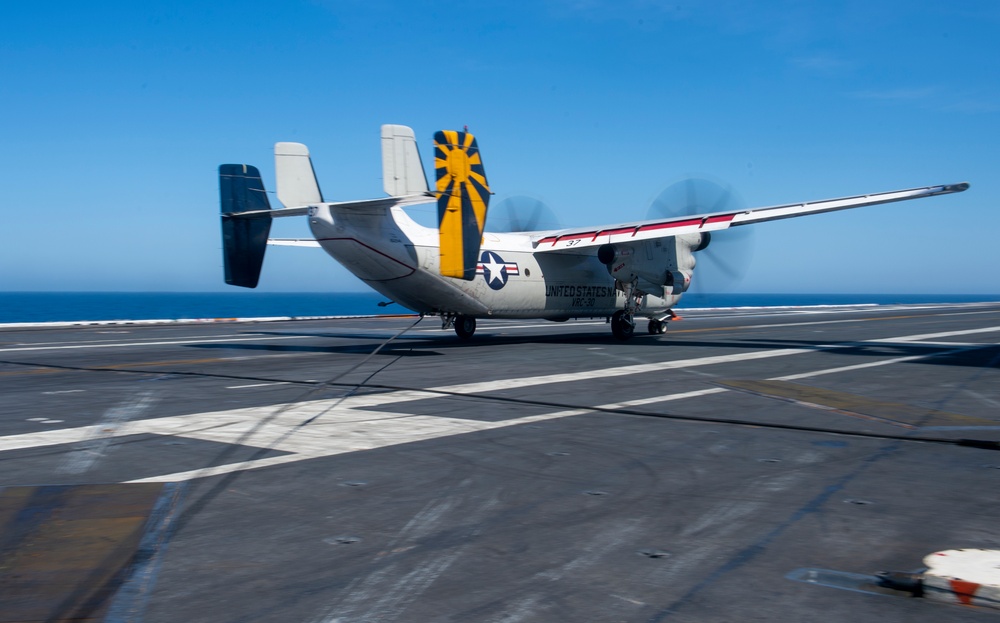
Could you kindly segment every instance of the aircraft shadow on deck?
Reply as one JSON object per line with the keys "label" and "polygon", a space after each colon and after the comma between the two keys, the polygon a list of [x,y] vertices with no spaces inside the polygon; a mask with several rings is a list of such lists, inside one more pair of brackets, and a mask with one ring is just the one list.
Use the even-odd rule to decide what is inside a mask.
{"label": "aircraft shadow on deck", "polygon": [[[475,337],[468,341],[461,341],[450,331],[441,331],[440,335],[405,335],[398,337],[380,351],[380,355],[398,355],[407,353],[415,355],[441,355],[440,351],[455,349],[475,349],[510,345],[553,344],[616,346],[623,344],[602,327],[600,331],[543,335],[525,335],[519,336],[494,334],[488,329],[478,331]],[[318,346],[240,343],[207,343],[185,345],[190,348],[265,350],[277,352],[324,352],[344,354],[368,354],[391,337],[392,333],[378,333],[294,332],[255,332],[250,335],[273,336],[298,336],[337,340],[371,340],[366,343],[337,346]],[[658,336],[638,335],[626,344],[632,346],[664,347],[665,341],[653,339]],[[732,343],[707,343],[712,346],[732,346]]]}
{"label": "aircraft shadow on deck", "polygon": [[[294,345],[256,344],[232,344],[226,343],[212,344],[197,344],[185,345],[189,348],[239,350],[264,351],[290,353],[321,353],[351,355],[367,355],[372,353],[379,345],[370,343],[341,346],[316,346]],[[442,353],[426,350],[414,350],[412,345],[402,346],[387,346],[379,351],[377,355],[408,356],[437,356]]]}

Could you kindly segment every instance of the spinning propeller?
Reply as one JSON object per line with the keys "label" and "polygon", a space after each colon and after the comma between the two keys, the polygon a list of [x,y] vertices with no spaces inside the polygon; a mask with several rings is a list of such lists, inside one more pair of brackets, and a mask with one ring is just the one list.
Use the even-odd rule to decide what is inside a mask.
{"label": "spinning propeller", "polygon": [[[738,227],[711,233],[711,240],[707,248],[695,254],[697,264],[692,281],[692,290],[700,294],[729,290],[736,286],[744,277],[753,254],[753,235],[748,227]],[[730,186],[703,178],[691,177],[673,184],[665,189],[654,200],[647,211],[647,219],[667,218],[739,210],[745,208],[743,200]]]}
{"label": "spinning propeller", "polygon": [[504,233],[513,233],[546,230],[556,230],[562,227],[554,212],[543,202],[532,197],[521,195],[515,195],[506,198],[491,207],[488,217],[489,221],[489,230]]}

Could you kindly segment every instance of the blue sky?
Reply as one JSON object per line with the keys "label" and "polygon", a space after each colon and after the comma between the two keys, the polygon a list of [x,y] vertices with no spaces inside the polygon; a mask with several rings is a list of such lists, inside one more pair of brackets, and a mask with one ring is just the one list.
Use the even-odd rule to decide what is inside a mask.
{"label": "blue sky", "polygon": [[[315,0],[294,2],[107,2],[5,3],[0,28],[1,171],[6,193],[0,250],[0,290],[223,291],[216,174],[219,163],[255,163],[273,189],[273,143],[296,140],[309,145],[325,196],[338,201],[382,196],[378,132],[382,122],[413,126],[427,164],[434,130],[467,126],[478,136],[495,201],[525,193],[549,203],[566,226],[644,219],[649,202],[666,186],[690,174],[707,174],[734,185],[748,205],[759,206],[961,181],[973,183],[965,194],[756,225],[754,259],[736,292],[1000,293],[1000,36],[1000,4],[993,2],[883,2],[568,0],[453,3]],[[270,247],[259,289],[275,291],[364,291],[366,287],[318,249]],[[271,235],[308,236],[304,221],[283,218]]]}

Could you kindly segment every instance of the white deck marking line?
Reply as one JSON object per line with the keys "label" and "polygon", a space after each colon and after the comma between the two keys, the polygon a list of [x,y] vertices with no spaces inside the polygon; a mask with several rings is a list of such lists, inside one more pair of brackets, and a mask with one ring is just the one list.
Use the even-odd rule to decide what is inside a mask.
{"label": "white deck marking line", "polygon": [[777,349],[695,358],[691,359],[642,364],[539,376],[515,378],[439,387],[434,390],[440,392],[471,393],[480,393],[489,391],[511,389],[565,382],[581,381],[597,378],[605,378],[709,365],[747,361],[816,352],[816,349]]}
{"label": "white deck marking line", "polygon": [[781,381],[790,381],[814,377],[824,375],[857,370],[888,365],[927,358],[942,353],[932,353],[934,354],[918,355],[901,357],[877,361],[838,367],[814,371],[771,378],[766,380]]}
{"label": "white deck marking line", "polygon": [[[790,381],[828,374],[851,371],[917,360],[944,354],[947,353],[938,352],[924,355],[907,356],[822,370],[771,378],[767,380]],[[930,338],[955,336],[996,331],[1000,331],[1000,327],[991,327],[984,329],[980,329],[933,334],[928,334],[884,339],[868,340],[867,343],[898,343],[915,342],[920,338]],[[959,343],[937,342],[920,342],[920,344],[939,346],[951,346],[958,350],[972,349],[995,345],[990,343]]]}
{"label": "white deck marking line", "polygon": [[[922,345],[952,347],[958,350],[972,349],[996,345],[991,343],[937,342],[924,342],[923,339],[939,338],[1000,331],[1000,326],[984,328],[908,336],[867,340],[861,343],[918,343]],[[841,372],[851,371],[922,359],[946,353],[939,352],[930,354],[901,357],[878,361],[821,370],[772,378],[767,380],[788,381]]]}
{"label": "white deck marking line", "polygon": [[291,384],[290,380],[289,382],[269,382],[252,384],[232,386],[227,386],[226,389],[238,389],[253,388],[271,386],[284,385]]}
{"label": "white deck marking line", "polygon": [[602,409],[619,409],[658,403],[704,396],[714,394],[729,392],[729,389],[720,387],[657,396],[615,403],[611,403],[601,406]]}
{"label": "white deck marking line", "polygon": [[900,342],[911,342],[950,337],[969,335],[983,333],[1000,332],[1000,326],[994,326],[975,329],[961,330],[908,336],[896,338],[885,338],[869,340],[867,341],[875,343]]}
{"label": "white deck marking line", "polygon": [[907,345],[915,345],[935,347],[973,348],[996,345],[990,342],[962,342],[940,341],[920,341],[918,342],[906,342]]}
{"label": "white deck marking line", "polygon": [[[353,413],[351,409],[340,409],[327,415],[377,416],[371,421],[353,421],[349,424],[321,420],[301,429],[278,445],[275,449],[293,452],[285,455],[132,480],[125,482],[166,482],[187,480],[296,462],[303,460],[373,449],[431,439],[543,421],[587,413],[588,409],[569,410],[496,422],[488,422],[432,416],[400,416],[395,413],[376,414],[371,412]],[[278,426],[271,424],[252,438],[253,445],[285,434],[289,425]],[[234,427],[234,432],[224,435],[225,442],[232,442],[241,430],[253,428],[259,418],[258,414]],[[180,436],[203,438],[211,436],[188,433]]]}
{"label": "white deck marking line", "polygon": [[[346,448],[332,448],[328,440],[316,437],[315,432],[337,424],[321,419],[310,426],[315,428],[307,441],[296,434],[273,447],[292,454],[278,457],[152,477],[128,482],[157,482],[181,480],[260,468],[312,458],[401,444],[409,442],[499,428],[590,413],[599,409],[614,409],[702,396],[732,391],[725,388],[709,388],[693,391],[598,406],[591,409],[574,409],[496,422],[478,422],[433,416],[407,416],[389,412],[363,411],[354,415],[365,420],[352,422],[352,426],[369,426],[367,431],[354,430],[346,435],[363,433],[363,448],[353,444]],[[340,405],[337,414],[344,415],[355,409],[440,396],[435,391],[454,391],[455,386],[425,391],[406,391],[350,398]],[[223,443],[230,442],[252,428],[252,422],[247,422],[232,431],[224,431],[219,428],[181,435]],[[245,441],[244,445],[269,447],[287,432],[287,426],[272,423],[257,431],[252,439]],[[816,371],[792,376],[799,378],[879,365],[886,365],[927,356],[915,356]],[[314,401],[310,410],[326,408],[320,404],[332,401]],[[370,444],[377,433],[383,433],[382,443]],[[403,427],[410,435],[401,436],[392,430]],[[705,366],[704,360],[713,358],[702,358],[688,361]],[[341,433],[334,436],[339,444],[350,440],[344,440]],[[423,429],[418,439],[413,433],[415,428]],[[376,422],[384,423],[379,431],[374,430]],[[476,386],[483,387],[484,383],[473,383],[464,387]],[[641,366],[625,366],[632,369]]]}
{"label": "white deck marking line", "polygon": [[[427,390],[409,390],[298,403],[267,424],[259,426],[261,415],[272,413],[277,405],[131,421],[127,429],[108,431],[104,424],[0,437],[0,451],[73,443],[110,432],[109,437],[144,433],[177,436],[228,443],[255,429],[254,435],[244,445],[275,449],[289,454],[250,461],[138,479],[129,482],[157,482],[181,480],[285,464],[302,460],[554,419],[594,412],[592,408],[569,409],[503,421],[489,422],[434,416],[411,416],[394,412],[359,410],[378,406],[440,396],[440,392],[464,394],[553,383],[734,362],[812,352],[816,349],[780,349],[628,366],[570,374],[560,374],[446,386]],[[597,408],[609,409],[682,399],[727,391],[720,387],[603,405]],[[921,359],[924,355],[885,360],[779,377],[771,380],[788,380]],[[321,412],[323,417],[282,440],[288,429]],[[913,336],[902,336],[893,341],[904,341]]]}

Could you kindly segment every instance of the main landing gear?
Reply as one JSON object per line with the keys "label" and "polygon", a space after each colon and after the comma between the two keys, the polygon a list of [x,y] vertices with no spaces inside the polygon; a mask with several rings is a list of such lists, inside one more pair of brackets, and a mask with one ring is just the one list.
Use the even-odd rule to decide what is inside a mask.
{"label": "main landing gear", "polygon": [[612,315],[610,323],[614,337],[622,341],[630,339],[634,332],[635,324],[633,315],[628,313],[624,310],[618,310]]}
{"label": "main landing gear", "polygon": [[[625,293],[625,304],[623,309],[617,311],[611,316],[610,321],[612,332],[615,338],[624,341],[629,339],[633,336],[635,329],[635,318],[641,309],[644,295],[637,288],[637,281],[628,282],[616,281],[616,288]],[[668,319],[672,319],[676,316],[672,310],[668,310],[667,315],[660,317],[650,317],[647,327],[648,333],[652,335],[660,335],[666,332]]]}
{"label": "main landing gear", "polygon": [[456,333],[459,338],[464,341],[471,339],[476,329],[476,318],[469,316],[452,314],[442,315],[442,329],[447,329],[452,325]]}
{"label": "main landing gear", "polygon": [[652,335],[664,334],[667,329],[667,322],[664,320],[650,319],[647,326],[648,333]]}
{"label": "main landing gear", "polygon": [[616,288],[624,292],[625,296],[625,304],[624,309],[616,311],[612,316],[610,320],[613,336],[622,341],[630,339],[634,333],[635,327],[635,316],[641,308],[643,295],[636,289],[636,280],[629,282],[616,281]]}
{"label": "main landing gear", "polygon": [[[613,335],[618,339],[624,341],[629,339],[634,335],[635,329],[635,320],[634,316],[630,316],[625,310],[618,310],[612,316],[610,322]],[[667,319],[662,319],[651,318],[648,323],[647,330],[650,335],[660,335],[666,333],[667,327]]]}

